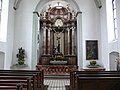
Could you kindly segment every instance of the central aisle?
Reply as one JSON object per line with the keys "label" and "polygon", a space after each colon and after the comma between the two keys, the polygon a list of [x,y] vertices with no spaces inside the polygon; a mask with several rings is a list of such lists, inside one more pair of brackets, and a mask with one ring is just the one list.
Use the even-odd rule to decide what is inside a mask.
{"label": "central aisle", "polygon": [[49,85],[48,90],[66,90],[65,87],[65,85],[70,85],[70,80],[68,79],[44,79],[44,85],[48,85],[48,87]]}

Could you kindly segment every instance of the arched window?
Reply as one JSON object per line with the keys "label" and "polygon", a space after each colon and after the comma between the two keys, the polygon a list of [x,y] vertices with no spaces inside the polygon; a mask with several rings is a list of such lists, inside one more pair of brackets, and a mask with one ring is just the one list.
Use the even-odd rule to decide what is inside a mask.
{"label": "arched window", "polygon": [[106,5],[107,19],[107,23],[108,37],[108,42],[112,42],[117,40],[118,36],[117,27],[117,22],[116,9],[116,0],[106,0]]}
{"label": "arched window", "polygon": [[113,17],[114,29],[114,39],[117,39],[118,38],[117,27],[117,22],[116,9],[116,0],[112,0],[112,4],[113,12]]}
{"label": "arched window", "polygon": [[2,0],[0,0],[0,31],[1,29],[1,18],[2,6]]}
{"label": "arched window", "polygon": [[2,7],[2,0],[0,0],[0,17],[1,19],[1,15]]}
{"label": "arched window", "polygon": [[[9,0],[0,0],[0,11],[1,9],[0,14],[0,41],[5,42],[6,42],[7,32],[8,16],[9,4]],[[2,11],[2,12],[1,13],[1,11]]]}

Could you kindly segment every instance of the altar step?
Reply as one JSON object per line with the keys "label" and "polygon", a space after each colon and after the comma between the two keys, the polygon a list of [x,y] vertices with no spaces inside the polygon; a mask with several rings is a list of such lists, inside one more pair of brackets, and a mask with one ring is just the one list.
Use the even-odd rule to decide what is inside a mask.
{"label": "altar step", "polygon": [[70,77],[70,75],[44,75],[44,78],[47,79],[51,78],[52,79],[69,79]]}

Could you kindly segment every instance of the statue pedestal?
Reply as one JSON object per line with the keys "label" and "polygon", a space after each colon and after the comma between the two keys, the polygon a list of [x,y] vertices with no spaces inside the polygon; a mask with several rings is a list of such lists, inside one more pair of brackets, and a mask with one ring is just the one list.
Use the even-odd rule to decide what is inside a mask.
{"label": "statue pedestal", "polygon": [[10,69],[15,70],[25,70],[30,69],[27,64],[19,65],[20,64],[15,64],[11,66]]}

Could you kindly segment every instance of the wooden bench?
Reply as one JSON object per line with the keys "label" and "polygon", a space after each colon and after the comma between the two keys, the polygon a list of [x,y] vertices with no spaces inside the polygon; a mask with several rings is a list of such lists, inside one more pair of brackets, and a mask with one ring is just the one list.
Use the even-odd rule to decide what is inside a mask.
{"label": "wooden bench", "polygon": [[97,76],[102,77],[109,77],[107,76],[112,77],[120,77],[120,72],[116,71],[71,71],[70,76],[70,86],[71,90],[75,90],[76,85],[76,81],[77,77],[99,77]]}
{"label": "wooden bench", "polygon": [[9,77],[9,75],[5,75],[5,73],[3,77],[0,73],[0,83],[1,85],[5,84],[12,85],[16,85],[18,83],[22,82],[23,84],[23,88],[26,88],[26,90],[32,90],[32,86],[33,88],[33,90],[35,90],[34,83],[33,85],[31,81],[32,79],[32,75],[31,77],[25,76],[17,76],[13,75],[12,77],[11,73]]}
{"label": "wooden bench", "polygon": [[10,73],[8,74],[12,73],[25,74],[23,75],[30,74],[37,74],[36,79],[37,77],[37,82],[40,88],[41,87],[45,85],[43,85],[44,81],[44,75],[43,70],[38,70],[40,71],[36,70],[0,70],[0,73]]}
{"label": "wooden bench", "polygon": [[[32,79],[29,81],[32,82],[33,86],[33,90],[39,89],[42,90],[43,86],[44,86],[43,83],[44,82],[43,79],[43,71],[29,70],[0,70],[0,74],[3,75],[5,75],[10,78],[11,75],[11,79],[13,76],[13,78],[20,79],[21,78],[22,80],[22,77],[28,77],[32,76]],[[36,86],[37,84],[37,88]],[[17,81],[16,80],[16,82],[17,82]],[[29,88],[29,87],[28,86],[28,88]]]}
{"label": "wooden bench", "polygon": [[103,76],[97,76],[95,77],[77,77],[76,86],[75,90],[120,90],[120,86],[119,88],[120,84],[120,77],[116,77],[112,76],[108,77],[110,76],[101,77]]}
{"label": "wooden bench", "polygon": [[[15,85],[8,84],[8,82],[2,81],[4,82],[0,81],[0,90],[23,90],[23,84],[22,83],[18,83]],[[2,84],[1,85],[1,83],[2,83]]]}

